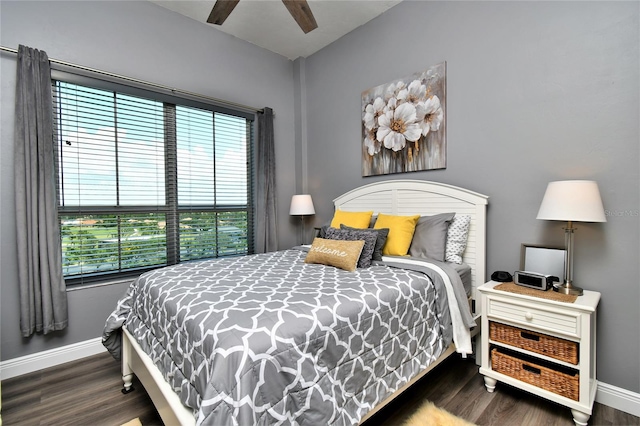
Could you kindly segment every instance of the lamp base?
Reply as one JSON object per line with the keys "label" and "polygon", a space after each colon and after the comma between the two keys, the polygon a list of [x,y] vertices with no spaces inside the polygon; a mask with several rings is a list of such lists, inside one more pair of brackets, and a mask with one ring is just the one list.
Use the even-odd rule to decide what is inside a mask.
{"label": "lamp base", "polygon": [[553,286],[554,291],[564,294],[570,295],[574,295],[579,296],[583,295],[583,289],[579,287],[572,285],[569,283],[564,283],[557,286]]}

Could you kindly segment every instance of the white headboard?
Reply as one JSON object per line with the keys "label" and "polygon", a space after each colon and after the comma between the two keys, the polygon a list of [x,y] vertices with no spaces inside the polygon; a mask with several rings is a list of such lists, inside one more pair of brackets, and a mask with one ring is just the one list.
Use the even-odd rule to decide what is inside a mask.
{"label": "white headboard", "polygon": [[472,268],[472,298],[475,298],[477,287],[485,282],[486,276],[486,259],[485,255],[486,243],[486,208],[489,197],[469,190],[441,183],[417,180],[390,180],[365,185],[350,191],[334,199],[335,208],[347,211],[366,211],[373,210],[375,214],[379,213],[399,215],[431,215],[441,213],[454,212],[471,216],[471,221],[467,246],[462,260]]}

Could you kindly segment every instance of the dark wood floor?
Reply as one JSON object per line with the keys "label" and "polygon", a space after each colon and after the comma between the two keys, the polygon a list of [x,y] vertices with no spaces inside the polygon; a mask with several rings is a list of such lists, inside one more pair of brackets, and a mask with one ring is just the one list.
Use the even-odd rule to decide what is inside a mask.
{"label": "dark wood floor", "polygon": [[[393,402],[371,419],[375,425],[400,425],[426,400],[430,400],[437,406],[478,425],[536,425],[563,425],[570,426],[574,425],[571,413],[569,409],[499,382],[494,393],[486,392],[483,378],[478,372],[478,367],[472,359],[463,360],[454,354],[420,381],[397,400]],[[595,402],[592,415],[589,425],[640,425],[640,418]]]}
{"label": "dark wood floor", "polygon": [[143,387],[138,381],[134,381],[135,391],[125,395],[121,393],[122,385],[120,366],[109,354],[105,353],[26,375],[2,381],[2,416],[3,426],[57,425],[97,426],[101,425],[118,426],[138,416],[145,426],[162,424],[158,415]]}
{"label": "dark wood floor", "polygon": [[[119,364],[106,353],[31,374],[2,381],[2,420],[4,426],[21,425],[102,425],[117,426],[139,416],[144,426],[162,424],[143,387],[134,381],[135,391],[126,395],[119,392],[122,386]],[[454,355],[419,382],[414,387],[371,418],[366,425],[399,425],[426,400],[431,400],[438,406],[479,425],[573,425],[571,414],[568,409],[499,383],[494,393],[488,393],[473,361],[459,359]],[[596,403],[590,425],[640,425],[640,418],[613,409]]]}

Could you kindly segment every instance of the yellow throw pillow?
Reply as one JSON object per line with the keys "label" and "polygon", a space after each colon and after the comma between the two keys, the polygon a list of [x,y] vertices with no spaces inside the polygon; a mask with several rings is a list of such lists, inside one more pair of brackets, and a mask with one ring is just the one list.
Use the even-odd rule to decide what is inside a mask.
{"label": "yellow throw pillow", "polygon": [[359,212],[353,212],[338,210],[336,210],[332,220],[330,226],[334,228],[340,229],[340,225],[343,224],[350,227],[357,228],[368,228],[369,226],[373,211]]}
{"label": "yellow throw pillow", "polygon": [[353,241],[339,240],[332,240],[320,238],[315,238],[309,251],[305,259],[305,263],[311,263],[328,265],[343,269],[352,272],[356,270],[358,260],[362,251],[365,242],[362,240]]}
{"label": "yellow throw pillow", "polygon": [[420,215],[410,216],[400,216],[388,215],[380,213],[374,226],[374,229],[390,228],[386,244],[383,248],[382,255],[395,255],[402,256],[407,255],[413,236]]}

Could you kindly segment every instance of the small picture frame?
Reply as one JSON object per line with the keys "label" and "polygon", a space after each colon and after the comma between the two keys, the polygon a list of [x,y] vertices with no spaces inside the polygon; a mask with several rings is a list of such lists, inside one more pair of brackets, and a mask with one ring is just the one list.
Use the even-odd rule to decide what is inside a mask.
{"label": "small picture frame", "polygon": [[523,243],[521,246],[520,271],[524,271],[540,273],[546,275],[557,276],[560,282],[564,282],[565,275],[566,250],[561,247],[554,247],[530,244]]}

